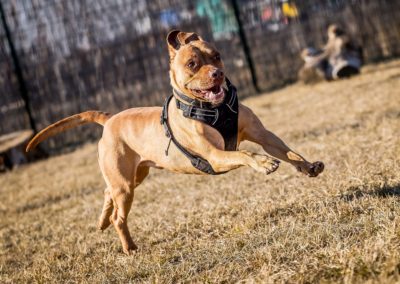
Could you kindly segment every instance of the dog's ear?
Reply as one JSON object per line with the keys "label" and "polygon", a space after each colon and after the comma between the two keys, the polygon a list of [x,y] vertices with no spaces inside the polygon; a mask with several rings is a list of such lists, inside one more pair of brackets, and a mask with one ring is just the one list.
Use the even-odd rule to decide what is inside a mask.
{"label": "dog's ear", "polygon": [[170,53],[172,52],[170,51],[175,51],[179,49],[180,45],[179,41],[178,40],[178,34],[181,32],[178,30],[173,30],[169,32],[167,36],[167,42]]}
{"label": "dog's ear", "polygon": [[177,37],[179,41],[182,45],[187,44],[193,41],[201,40],[201,38],[195,33],[191,33],[181,32],[179,33],[178,33]]}
{"label": "dog's ear", "polygon": [[197,40],[203,40],[195,33],[190,33],[182,32],[178,30],[172,30],[167,36],[167,41],[170,57],[171,59],[175,56],[176,52],[181,46]]}

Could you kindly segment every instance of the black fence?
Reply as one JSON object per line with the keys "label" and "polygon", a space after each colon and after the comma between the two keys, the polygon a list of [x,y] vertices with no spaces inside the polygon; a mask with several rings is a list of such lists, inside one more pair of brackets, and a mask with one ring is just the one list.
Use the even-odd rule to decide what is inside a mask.
{"label": "black fence", "polygon": [[[293,82],[302,63],[299,56],[300,50],[307,46],[322,46],[326,38],[326,27],[332,23],[340,23],[364,48],[364,54],[367,61],[373,61],[400,55],[400,1],[380,0],[327,0],[323,1],[233,0],[157,0],[153,1],[139,0],[0,0],[3,18],[0,30],[0,134],[33,127],[40,129],[61,118],[90,109],[98,109],[114,113],[130,107],[161,104],[162,100],[171,92],[168,75],[168,58],[165,38],[169,30],[176,28],[188,31],[195,31],[204,38],[215,43],[220,50],[227,69],[227,74],[239,89],[240,96],[248,96]],[[47,150],[56,152],[67,145],[75,146],[85,141],[99,137],[99,130],[93,127],[85,127],[76,131],[72,130],[43,144]]]}

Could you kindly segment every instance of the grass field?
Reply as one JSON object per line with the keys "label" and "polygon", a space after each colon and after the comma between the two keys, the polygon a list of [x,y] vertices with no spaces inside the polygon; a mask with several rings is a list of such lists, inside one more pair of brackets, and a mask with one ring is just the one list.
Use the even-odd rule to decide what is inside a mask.
{"label": "grass field", "polygon": [[[255,282],[260,283],[285,282],[298,283],[321,282],[364,283],[394,283],[400,280],[400,60],[365,67],[362,75],[348,80],[307,86],[296,84],[269,94],[249,99],[243,102],[256,112],[268,128],[277,134],[293,148],[312,161],[323,160],[327,168],[322,175],[314,179],[302,175],[285,163],[273,175],[265,176],[244,167],[221,176],[202,177],[172,174],[166,171],[154,170],[136,192],[129,223],[135,241],[140,248],[136,255],[129,257],[122,253],[119,240],[113,228],[102,233],[95,228],[102,207],[104,183],[98,168],[95,145],[87,145],[77,151],[19,168],[15,171],[0,175],[0,283],[86,282],[160,282],[165,283],[188,282]],[[256,145],[246,144],[242,147],[261,151]]]}

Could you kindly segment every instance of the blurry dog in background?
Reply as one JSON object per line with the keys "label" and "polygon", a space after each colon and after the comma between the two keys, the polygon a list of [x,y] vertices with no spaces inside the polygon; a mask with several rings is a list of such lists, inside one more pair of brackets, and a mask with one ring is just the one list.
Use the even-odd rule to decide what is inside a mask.
{"label": "blurry dog in background", "polygon": [[320,50],[311,47],[304,49],[301,53],[301,57],[304,61],[304,65],[300,70],[298,74],[299,79],[305,83],[309,83],[321,80],[322,79],[329,80],[333,80],[350,77],[359,73],[363,62],[362,48],[353,41],[345,32],[342,28],[337,25],[330,25],[327,32],[328,40],[324,47]]}

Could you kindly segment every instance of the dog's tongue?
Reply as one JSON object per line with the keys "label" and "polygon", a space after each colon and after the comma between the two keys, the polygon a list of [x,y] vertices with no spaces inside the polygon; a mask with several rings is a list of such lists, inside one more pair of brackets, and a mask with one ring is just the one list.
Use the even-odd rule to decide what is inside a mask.
{"label": "dog's tongue", "polygon": [[223,88],[220,86],[216,86],[214,87],[209,89],[205,91],[203,91],[204,97],[207,100],[213,102],[218,102],[222,97],[223,99],[224,92]]}

